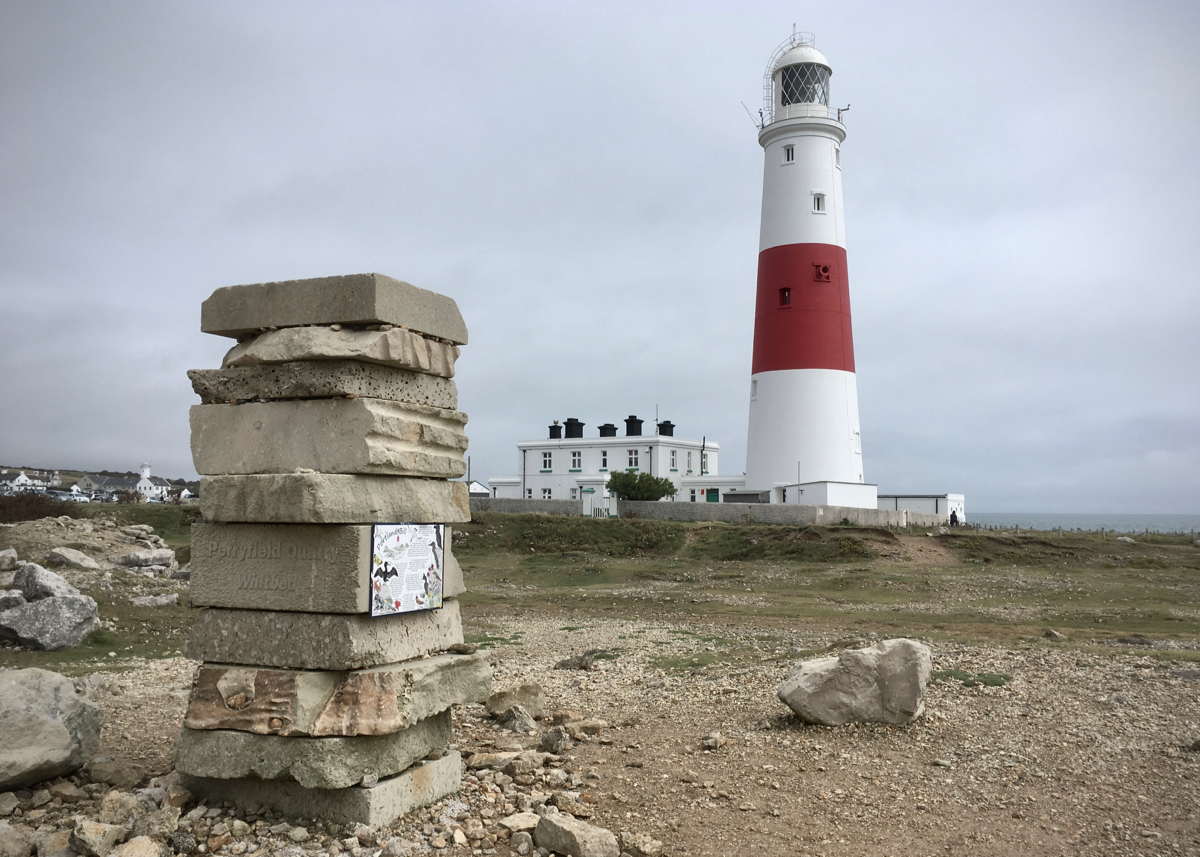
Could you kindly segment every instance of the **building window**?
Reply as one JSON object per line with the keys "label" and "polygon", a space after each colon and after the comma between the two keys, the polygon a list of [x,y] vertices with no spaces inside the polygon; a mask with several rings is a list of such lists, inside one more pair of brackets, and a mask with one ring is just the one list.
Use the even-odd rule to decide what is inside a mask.
{"label": "building window", "polygon": [[577,500],[577,488],[570,488],[570,500]]}
{"label": "building window", "polygon": [[840,148],[835,148],[835,166],[840,170]]}
{"label": "building window", "polygon": [[696,489],[690,489],[690,502],[696,502]]}
{"label": "building window", "polygon": [[601,450],[601,469],[607,469],[608,465],[608,456],[606,450]]}
{"label": "building window", "polygon": [[552,489],[548,488],[542,488],[542,500],[548,500],[552,499]]}
{"label": "building window", "polygon": [[791,288],[781,288],[779,291],[779,306],[791,306]]}
{"label": "building window", "polygon": [[686,459],[687,463],[687,472],[691,473],[692,469],[692,452],[688,450]]}
{"label": "building window", "polygon": [[638,449],[629,449],[627,453],[628,462],[627,466],[630,468],[638,468],[639,464]]}
{"label": "building window", "polygon": [[821,193],[813,193],[813,213],[825,213],[826,209],[825,204],[825,194]]}
{"label": "building window", "polygon": [[677,469],[677,450],[670,450],[670,467],[673,469]]}
{"label": "building window", "polygon": [[784,164],[794,163],[794,146],[789,145],[784,147]]}
{"label": "building window", "polygon": [[755,401],[757,397],[757,379],[752,379],[751,388],[751,392],[750,396],[752,401]]}
{"label": "building window", "polygon": [[572,451],[571,456],[571,468],[578,470],[582,467],[582,451]]}
{"label": "building window", "polygon": [[704,451],[701,455],[701,471],[702,475],[707,474],[708,470],[708,453]]}
{"label": "building window", "polygon": [[531,488],[527,488],[526,491],[526,498],[528,499],[532,499],[533,493],[533,489]]}
{"label": "building window", "polygon": [[552,452],[542,452],[542,470],[552,470]]}

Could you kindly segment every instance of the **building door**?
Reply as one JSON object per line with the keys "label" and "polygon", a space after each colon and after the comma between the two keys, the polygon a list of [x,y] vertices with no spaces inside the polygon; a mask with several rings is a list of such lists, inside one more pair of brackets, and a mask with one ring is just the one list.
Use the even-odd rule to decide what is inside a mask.
{"label": "building door", "polygon": [[719,503],[719,489],[711,488],[706,490],[706,502],[715,503]]}

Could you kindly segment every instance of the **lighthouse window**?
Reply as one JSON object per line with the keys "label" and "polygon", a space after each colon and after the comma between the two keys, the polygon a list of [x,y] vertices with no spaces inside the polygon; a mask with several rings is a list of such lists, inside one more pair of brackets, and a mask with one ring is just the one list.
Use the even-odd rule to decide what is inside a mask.
{"label": "lighthouse window", "polygon": [[791,288],[783,288],[779,290],[779,302],[780,306],[791,306]]}
{"label": "lighthouse window", "polygon": [[639,467],[639,451],[636,449],[627,450],[628,469],[635,469]]}
{"label": "lighthouse window", "polygon": [[825,213],[825,195],[821,193],[813,193],[813,213]]}
{"label": "lighthouse window", "polygon": [[794,146],[789,145],[784,147],[784,163],[794,163]]}
{"label": "lighthouse window", "polygon": [[781,92],[781,104],[785,106],[796,103],[820,104],[829,106],[829,86],[830,70],[823,66],[812,64],[800,64],[783,69],[780,76]]}
{"label": "lighthouse window", "polygon": [[542,468],[544,470],[552,470],[552,452],[543,452],[542,459],[543,457]]}

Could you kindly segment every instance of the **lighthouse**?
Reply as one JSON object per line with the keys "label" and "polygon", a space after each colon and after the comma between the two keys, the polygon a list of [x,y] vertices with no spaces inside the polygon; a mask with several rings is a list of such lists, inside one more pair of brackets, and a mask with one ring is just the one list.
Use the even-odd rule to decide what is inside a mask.
{"label": "lighthouse", "polygon": [[764,106],[758,140],[765,152],[749,414],[745,488],[770,494],[770,501],[876,508],[876,487],[864,481],[852,331],[842,194],[841,145],[847,135],[840,111],[830,108],[831,67],[809,33],[796,33],[775,51],[764,75]]}

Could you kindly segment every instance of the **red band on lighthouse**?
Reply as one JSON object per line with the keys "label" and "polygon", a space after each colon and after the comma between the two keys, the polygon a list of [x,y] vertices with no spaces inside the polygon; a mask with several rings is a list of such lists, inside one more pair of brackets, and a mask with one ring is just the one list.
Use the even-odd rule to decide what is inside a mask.
{"label": "red band on lighthouse", "polygon": [[854,373],[854,362],[850,306],[845,249],[834,244],[783,244],[761,251],[759,258],[752,368],[753,374],[770,371],[798,369],[831,369]]}

